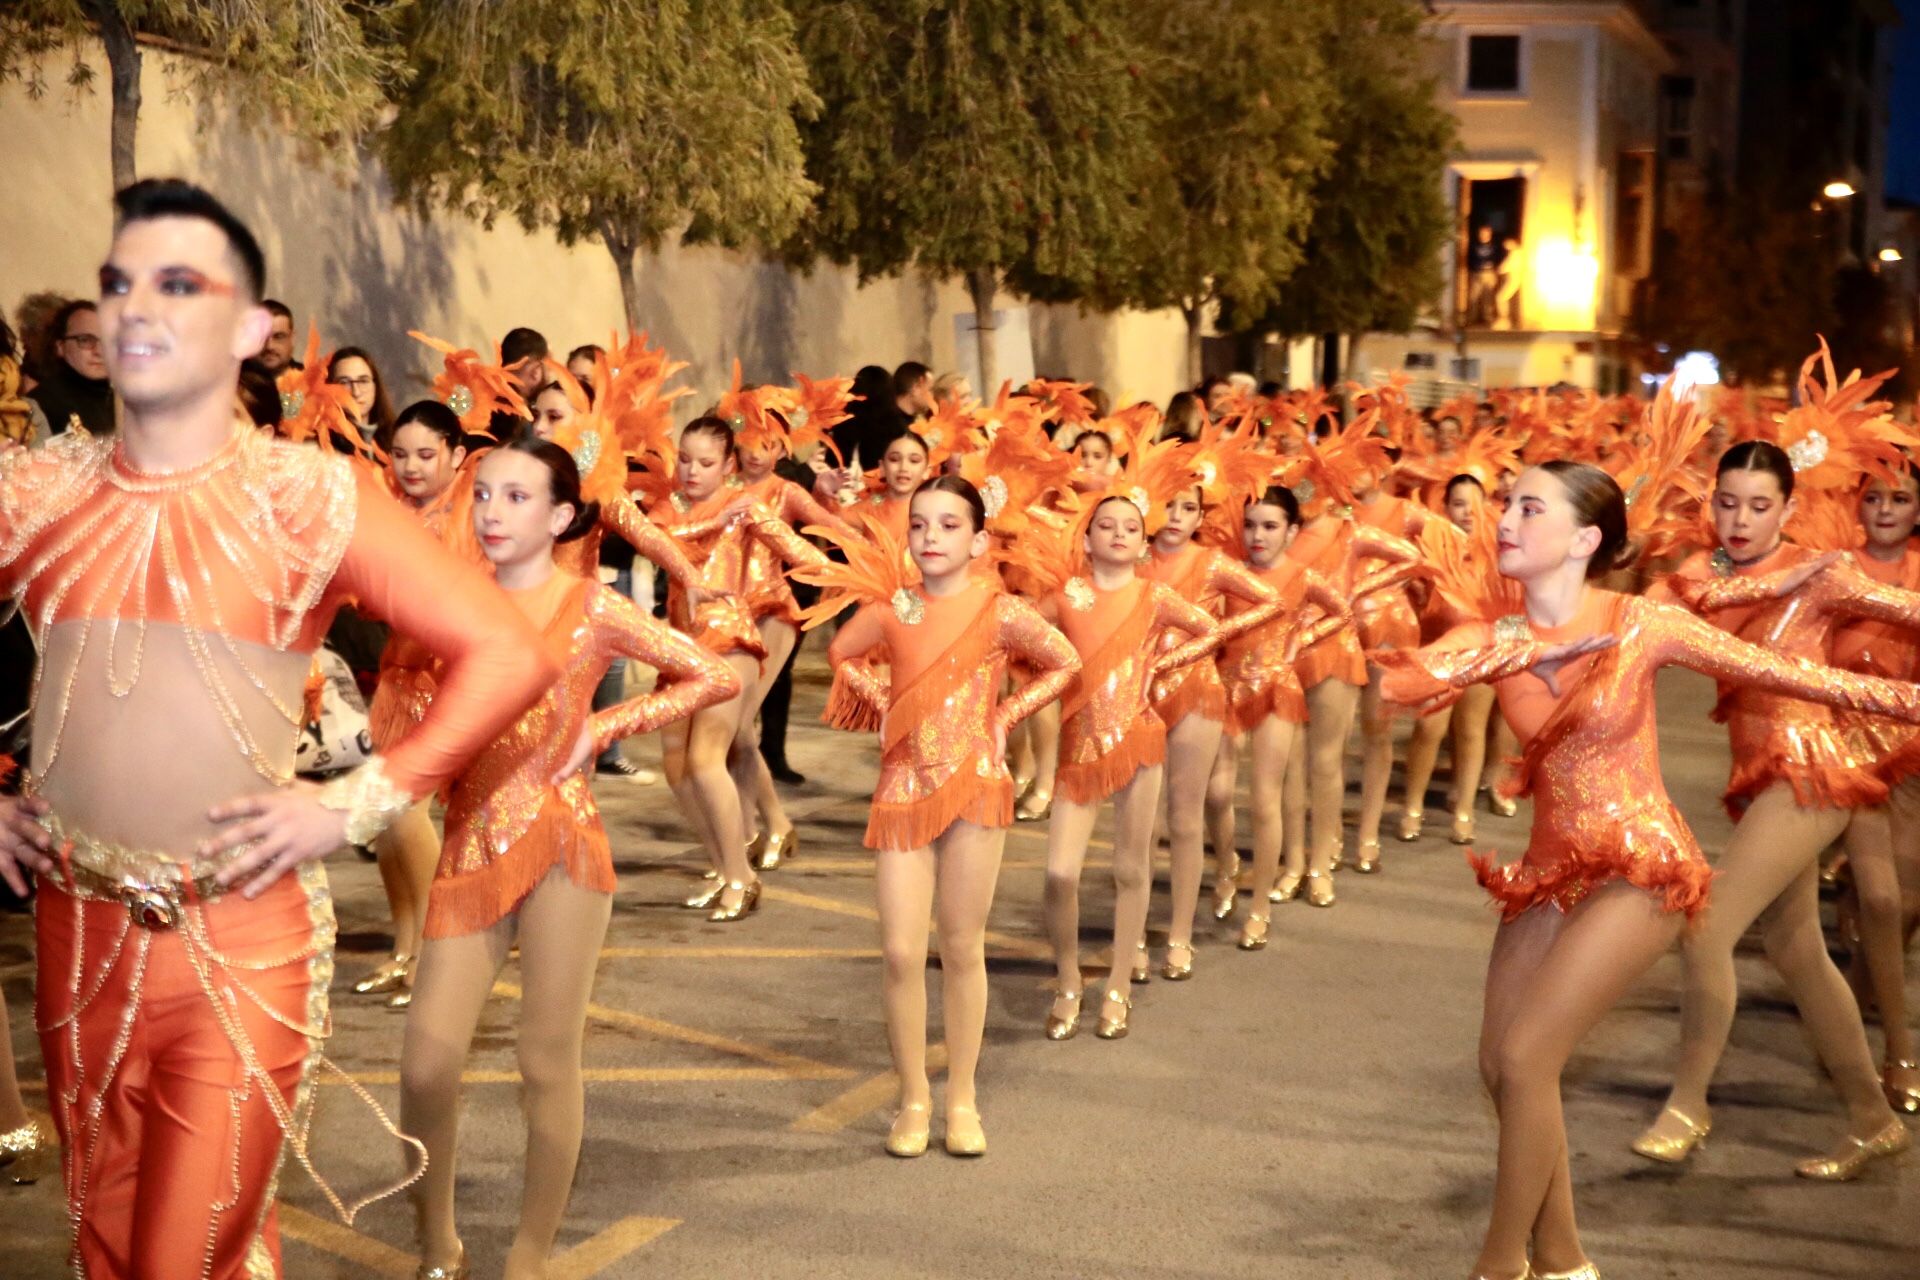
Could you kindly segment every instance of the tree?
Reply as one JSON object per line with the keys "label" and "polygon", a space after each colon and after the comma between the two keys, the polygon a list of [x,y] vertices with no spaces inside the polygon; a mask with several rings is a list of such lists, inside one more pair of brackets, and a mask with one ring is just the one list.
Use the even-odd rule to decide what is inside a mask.
{"label": "tree", "polygon": [[1321,48],[1331,97],[1327,128],[1334,155],[1313,190],[1313,213],[1303,242],[1304,268],[1294,274],[1271,307],[1252,306],[1228,292],[1223,310],[1234,327],[1275,330],[1287,336],[1328,335],[1329,367],[1322,380],[1329,386],[1338,381],[1338,336],[1373,331],[1406,331],[1432,304],[1444,283],[1440,251],[1453,229],[1442,186],[1446,160],[1454,144],[1457,122],[1437,101],[1427,65],[1426,9],[1414,0],[1339,0]]}
{"label": "tree", "polygon": [[774,0],[418,0],[399,16],[402,46],[415,75],[397,97],[398,113],[379,141],[399,199],[423,210],[445,205],[488,223],[505,212],[529,230],[549,226],[565,244],[596,236],[614,259],[629,327],[640,328],[635,256],[675,235],[737,247],[780,242],[794,229],[810,198],[796,122],[818,106],[794,43],[791,16]]}
{"label": "tree", "polygon": [[1715,354],[1726,381],[1764,385],[1788,380],[1818,333],[1834,333],[1836,319],[1831,245],[1822,236],[1830,212],[1816,212],[1788,189],[1758,178],[1737,194],[1717,181],[1702,196],[1679,207],[1658,240],[1644,324],[1647,337],[1676,351],[1703,350]]}
{"label": "tree", "polygon": [[72,55],[64,80],[75,92],[92,90],[96,72],[86,57],[89,38],[97,33],[107,55],[111,100],[110,149],[115,189],[136,180],[136,128],[141,101],[142,39],[162,41],[187,55],[184,65],[197,94],[223,93],[249,114],[264,115],[306,138],[328,142],[357,135],[375,119],[384,102],[384,82],[398,73],[398,63],[377,38],[367,6],[344,0],[277,0],[273,3],[209,3],[204,0],[11,0],[0,13],[0,80],[23,79],[31,96],[40,97],[47,91],[47,60],[64,48]]}
{"label": "tree", "polygon": [[[1331,159],[1333,140],[1324,132],[1332,91],[1324,75],[1323,48],[1332,7],[1326,0],[1136,0],[1132,13],[1139,45],[1155,52],[1149,61],[1154,172],[1135,242],[1099,271],[1093,297],[1104,305],[1180,309],[1186,322],[1188,378],[1201,378],[1201,339],[1207,306],[1218,293],[1257,313],[1271,305],[1302,260],[1302,243],[1313,209],[1313,191]],[[1224,32],[1233,33],[1232,57],[1219,56]]]}
{"label": "tree", "polygon": [[916,266],[932,275],[964,279],[975,309],[983,394],[998,383],[991,334],[995,298],[1003,286],[1044,279],[1058,295],[1091,289],[1102,264],[1136,236],[1149,165],[1140,64],[1129,40],[1125,0],[791,0],[799,22],[799,41],[825,105],[804,131],[809,173],[822,187],[814,212],[787,252],[802,263],[820,255],[856,266],[863,281]]}

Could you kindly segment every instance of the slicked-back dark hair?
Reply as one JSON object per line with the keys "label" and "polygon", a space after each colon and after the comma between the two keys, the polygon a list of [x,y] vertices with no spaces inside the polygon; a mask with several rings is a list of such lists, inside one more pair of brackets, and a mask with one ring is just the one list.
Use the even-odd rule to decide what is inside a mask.
{"label": "slicked-back dark hair", "polygon": [[223,232],[241,268],[241,281],[248,302],[259,302],[264,296],[266,276],[265,257],[252,231],[217,198],[197,185],[175,178],[152,178],[135,182],[117,192],[114,198],[117,213],[116,228],[135,222],[171,217],[196,218],[213,224]]}

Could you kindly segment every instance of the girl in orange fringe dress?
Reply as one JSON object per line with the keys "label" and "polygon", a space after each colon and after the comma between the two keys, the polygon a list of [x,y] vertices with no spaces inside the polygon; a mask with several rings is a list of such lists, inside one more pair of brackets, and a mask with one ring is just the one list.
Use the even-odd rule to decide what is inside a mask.
{"label": "girl in orange fringe dress", "polygon": [[[1261,607],[1229,600],[1224,630],[1231,632],[1219,660],[1228,737],[1212,787],[1217,868],[1216,916],[1225,921],[1234,911],[1236,846],[1232,805],[1239,757],[1245,753],[1254,763],[1251,782],[1254,863],[1251,908],[1236,945],[1247,951],[1266,947],[1271,916],[1269,895],[1278,874],[1281,854],[1283,779],[1298,727],[1307,720],[1306,701],[1293,665],[1295,651],[1354,625],[1348,603],[1316,573],[1283,554],[1299,525],[1299,506],[1291,490],[1271,485],[1244,506],[1242,536],[1250,573],[1271,593],[1272,603]],[[1302,610],[1309,604],[1318,610],[1319,619],[1307,623]]]}
{"label": "girl in orange fringe dress", "polygon": [[[880,730],[882,761],[864,844],[876,852],[876,894],[885,959],[885,1015],[901,1099],[886,1147],[894,1156],[915,1157],[927,1150],[932,1108],[926,1061],[926,968],[929,918],[937,904],[948,1076],[945,1146],[952,1155],[977,1156],[986,1150],[975,1093],[975,1073],[984,1031],[987,990],[984,935],[1013,806],[1013,781],[1004,761],[1007,732],[1037,707],[1059,696],[1080,663],[1071,645],[1029,605],[968,566],[987,553],[986,511],[977,489],[959,476],[944,476],[925,482],[911,501],[910,551],[921,581],[910,586],[899,549],[878,525],[867,524],[869,539],[839,537],[849,564],[801,574],[831,591],[807,613],[814,624],[843,609],[848,594],[866,603],[837,633],[828,653],[835,675],[825,718],[841,728]],[[1017,656],[1036,672],[1016,694],[1000,697],[1006,665]],[[884,679],[861,659],[884,646],[890,661]]]}
{"label": "girl in orange fringe dress", "polygon": [[[1136,576],[1137,568],[1180,480],[1173,441],[1136,448],[1109,495],[1091,505],[1069,535],[1079,544],[1071,556],[1051,539],[1026,538],[1017,549],[1034,577],[1059,581],[1063,564],[1074,573],[1041,602],[1041,614],[1067,634],[1083,667],[1063,698],[1057,786],[1049,828],[1045,912],[1057,970],[1057,995],[1046,1026],[1050,1039],[1065,1040],[1078,1032],[1083,986],[1079,962],[1079,880],[1089,838],[1103,800],[1113,799],[1116,823],[1113,857],[1115,904],[1113,953],[1095,1034],[1107,1040],[1127,1034],[1133,960],[1142,946],[1151,887],[1151,840],[1166,747],[1166,729],[1147,701],[1152,680],[1207,656],[1219,643],[1214,618],[1164,585]],[[1164,652],[1161,643],[1169,629],[1186,633],[1189,641]]]}
{"label": "girl in orange fringe dress", "polygon": [[[463,424],[453,410],[437,400],[422,400],[407,407],[397,418],[388,443],[391,482],[396,495],[449,550],[476,564],[482,558],[473,536],[470,510],[472,491]],[[394,945],[391,957],[354,984],[356,994],[387,994],[389,1008],[408,1006],[429,891],[440,853],[440,840],[425,802],[409,808],[375,840],[374,850],[393,918]],[[368,709],[368,732],[376,751],[397,739],[421,720],[433,696],[437,661],[423,645],[401,634],[392,634],[381,654],[378,678]]]}
{"label": "girl in orange fringe dress", "polygon": [[[1288,870],[1272,891],[1274,902],[1292,901],[1304,884],[1310,904],[1328,908],[1336,902],[1332,874],[1341,857],[1346,746],[1360,698],[1369,681],[1366,659],[1354,631],[1341,629],[1302,651],[1295,664],[1309,710],[1304,750],[1289,758],[1283,809]],[[1356,522],[1351,514],[1356,488],[1370,492],[1390,464],[1384,443],[1372,434],[1373,414],[1363,414],[1323,443],[1314,442],[1310,430],[1302,439],[1302,452],[1287,473],[1305,518],[1287,553],[1349,596],[1357,623],[1364,625],[1375,600],[1394,591],[1420,567],[1419,551],[1404,539]],[[1360,851],[1359,870],[1373,871],[1378,849]],[[1312,850],[1307,849],[1306,816],[1312,816]],[[1305,865],[1304,877],[1292,869]]]}
{"label": "girl in orange fringe dress", "polygon": [[1680,609],[1596,589],[1590,582],[1612,568],[1629,535],[1626,502],[1611,476],[1585,463],[1551,462],[1522,473],[1498,526],[1498,567],[1524,587],[1524,613],[1466,626],[1421,649],[1379,654],[1385,697],[1423,709],[1488,681],[1526,747],[1519,788],[1533,797],[1532,836],[1522,861],[1505,866],[1477,858],[1476,873],[1504,911],[1489,963],[1480,1046],[1481,1071],[1500,1118],[1493,1210],[1473,1274],[1486,1280],[1597,1275],[1579,1243],[1559,1082],[1566,1061],[1585,1035],[1680,936],[1683,922],[1705,906],[1711,871],[1665,792],[1658,761],[1654,682],[1661,666],[1683,666],[1739,686],[1920,722],[1920,687],[1838,673],[1730,637]]}
{"label": "girl in orange fringe dress", "polygon": [[[1854,813],[1845,837],[1848,873],[1841,900],[1842,933],[1853,936],[1849,980],[1864,1005],[1871,998],[1883,1029],[1882,1087],[1895,1109],[1910,1114],[1920,1111],[1920,1066],[1906,1000],[1905,946],[1909,914],[1901,883],[1901,862],[1918,863],[1911,845],[1920,837],[1920,757],[1911,749],[1912,731],[1903,726],[1874,722],[1874,740],[1885,748],[1891,794],[1888,805]],[[1869,477],[1860,490],[1851,525],[1865,532],[1866,543],[1853,551],[1855,567],[1882,585],[1920,592],[1920,551],[1911,542],[1920,518],[1920,479],[1910,462],[1891,478]],[[1870,620],[1856,620],[1835,628],[1828,661],[1837,668],[1886,678],[1913,679],[1920,670],[1920,638],[1912,632]]]}
{"label": "girl in orange fringe dress", "polygon": [[[1211,425],[1194,446],[1182,446],[1177,457],[1190,483],[1166,504],[1165,521],[1150,543],[1151,554],[1140,575],[1165,585],[1221,622],[1219,640],[1224,647],[1244,632],[1267,621],[1278,607],[1276,594],[1253,569],[1221,547],[1196,540],[1209,508],[1218,511],[1256,484],[1271,468],[1273,459]],[[1209,657],[1170,671],[1150,687],[1150,705],[1166,728],[1166,806],[1170,861],[1170,914],[1166,955],[1160,973],[1167,981],[1190,978],[1194,960],[1192,936],[1203,874],[1206,817],[1213,776],[1222,755],[1228,703],[1217,663]],[[1227,827],[1223,842],[1216,823],[1216,850],[1231,850],[1231,766],[1227,784]],[[1139,982],[1148,968],[1139,953],[1133,976]],[[1259,773],[1281,761],[1262,755]]]}
{"label": "girl in orange fringe dress", "polygon": [[[1717,865],[1714,907],[1686,938],[1680,1052],[1669,1097],[1653,1123],[1632,1145],[1637,1154],[1665,1163],[1684,1162],[1711,1129],[1707,1092],[1729,1037],[1738,999],[1733,951],[1743,934],[1764,914],[1763,942],[1769,959],[1785,982],[1822,1061],[1848,1112],[1848,1136],[1832,1158],[1802,1162],[1800,1176],[1832,1180],[1855,1177],[1868,1158],[1905,1147],[1906,1133],[1883,1094],[1856,1000],[1825,947],[1818,906],[1818,857],[1846,829],[1854,812],[1884,806],[1890,793],[1885,776],[1898,764],[1873,746],[1862,723],[1768,692],[1723,686],[1715,717],[1727,721],[1735,766],[1723,801],[1737,826]],[[1844,618],[1866,618],[1911,630],[1920,627],[1920,595],[1888,587],[1841,563],[1780,541],[1781,524],[1791,513],[1795,474],[1789,455],[1775,444],[1755,440],[1736,445],[1721,457],[1711,507],[1722,548],[1690,558],[1657,595],[1672,596],[1725,631],[1795,657],[1824,663],[1833,629]],[[1837,474],[1858,474],[1860,467],[1840,459],[1852,433],[1839,414],[1826,414],[1817,395],[1794,414],[1817,415]]]}
{"label": "girl in orange fringe dress", "polygon": [[[840,485],[839,472],[823,472],[812,493],[773,471],[779,459],[818,446],[834,449],[827,429],[846,419],[850,379],[828,379],[817,384],[801,376],[799,393],[777,385],[741,390],[740,365],[735,360],[733,388],[720,399],[714,413],[734,427],[742,491],[795,530],[812,525],[852,532],[840,515],[823,505]],[[729,764],[737,789],[750,856],[760,870],[772,869],[798,851],[795,830],[782,805],[760,746],[758,719],[762,703],[795,648],[800,620],[799,605],[782,571],[783,565],[766,543],[755,540],[749,547],[745,595],[766,654],[759,677],[747,691]],[[800,418],[801,426],[792,426],[788,415]]]}
{"label": "girl in orange fringe dress", "polygon": [[[1405,786],[1396,835],[1401,842],[1412,842],[1421,836],[1427,792],[1442,741],[1452,730],[1452,822],[1449,837],[1455,844],[1471,844],[1474,834],[1474,809],[1491,744],[1496,781],[1505,776],[1500,762],[1518,750],[1503,719],[1495,716],[1492,689],[1480,686],[1464,692],[1456,706],[1416,719],[1406,750]],[[1426,563],[1455,562],[1466,579],[1497,577],[1492,565],[1494,515],[1487,510],[1487,493],[1503,473],[1518,469],[1517,449],[1487,430],[1473,436],[1460,455],[1461,471],[1446,479],[1440,493],[1443,519],[1428,520],[1418,541]],[[1431,643],[1463,620],[1459,612],[1438,588],[1418,582],[1410,584],[1419,607],[1420,644]],[[1491,789],[1490,804],[1498,815],[1509,818],[1517,811],[1512,802],[1501,798],[1498,785]],[[1483,566],[1470,563],[1475,556],[1484,556]]]}
{"label": "girl in orange fringe dress", "polygon": [[[453,1215],[459,1082],[473,1033],[497,975],[517,942],[525,987],[518,1040],[528,1132],[520,1220],[503,1272],[514,1279],[543,1275],[570,1191],[581,1140],[584,1101],[580,1062],[586,1007],[616,884],[608,841],[584,772],[608,741],[656,729],[739,694],[739,678],[708,651],[638,611],[629,600],[596,581],[560,571],[551,550],[592,528],[598,513],[580,495],[578,471],[567,452],[550,442],[524,438],[490,452],[476,472],[473,521],[502,587],[535,625],[563,677],[450,786],[445,846],[433,886],[402,1056],[402,1129],[425,1144],[429,1166],[414,1192],[424,1275],[464,1276],[468,1270]],[[593,689],[614,656],[632,657],[662,671],[660,689],[601,712],[589,713]]]}
{"label": "girl in orange fringe dress", "polygon": [[[699,563],[697,593],[674,586],[668,597],[669,618],[674,626],[723,659],[734,671],[744,692],[758,680],[765,650],[748,605],[748,565],[754,544],[764,545],[782,566],[819,568],[826,557],[762,504],[741,491],[733,479],[738,459],[732,428],[721,418],[703,415],[683,429],[672,464],[676,487],[649,510]],[[721,924],[738,920],[757,908],[761,884],[747,856],[740,796],[728,763],[738,736],[745,694],[702,710],[688,721],[671,724],[663,733],[664,762],[670,786],[706,846],[715,877],[712,885],[686,901],[691,909],[711,909],[710,920]]]}

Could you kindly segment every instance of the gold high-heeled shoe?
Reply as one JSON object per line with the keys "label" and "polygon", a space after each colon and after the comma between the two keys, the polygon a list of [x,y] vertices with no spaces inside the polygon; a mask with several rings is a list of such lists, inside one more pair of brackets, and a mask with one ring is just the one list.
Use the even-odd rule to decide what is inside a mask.
{"label": "gold high-heeled shoe", "polygon": [[[1908,1114],[1920,1113],[1920,1063],[1904,1060],[1897,1060],[1884,1063],[1881,1075],[1883,1090],[1890,1104],[1896,1111]],[[1908,1077],[1904,1080],[1896,1080],[1896,1072]]]}
{"label": "gold high-heeled shoe", "polygon": [[1335,904],[1336,898],[1332,877],[1329,873],[1309,871],[1306,877],[1307,898],[1311,906],[1325,908]]}
{"label": "gold high-heeled shoe", "polygon": [[757,877],[750,882],[726,881],[723,891],[738,891],[741,895],[739,901],[732,907],[725,906],[722,898],[716,898],[716,907],[708,917],[709,922],[718,923],[736,922],[756,912],[761,894],[761,882]]}
{"label": "gold high-heeled shoe", "polygon": [[457,1261],[451,1265],[429,1265],[423,1262],[419,1264],[414,1275],[414,1280],[470,1280],[471,1270],[466,1252],[462,1244]]}
{"label": "gold high-heeled shoe", "polygon": [[1456,812],[1453,817],[1449,840],[1456,845],[1467,845],[1472,844],[1475,836],[1474,825],[1474,815],[1469,812]]}
{"label": "gold high-heeled shoe", "polygon": [[1047,1038],[1054,1041],[1064,1041],[1072,1039],[1077,1035],[1082,1011],[1082,992],[1057,992],[1056,1000],[1064,1000],[1071,1004],[1072,1012],[1068,1017],[1060,1018],[1049,1011],[1046,1027]]}
{"label": "gold high-heeled shoe", "polygon": [[1599,1271],[1594,1263],[1588,1261],[1573,1270],[1549,1273],[1530,1270],[1528,1274],[1530,1280],[1601,1280]]}
{"label": "gold high-heeled shoe", "polygon": [[951,1155],[959,1157],[978,1157],[986,1153],[986,1139],[977,1108],[969,1106],[955,1106],[948,1109],[944,1141],[946,1150]]}
{"label": "gold high-heeled shoe", "polygon": [[1795,1172],[1799,1177],[1828,1181],[1850,1181],[1859,1176],[1872,1161],[1898,1156],[1907,1151],[1912,1143],[1912,1136],[1903,1122],[1896,1118],[1871,1138],[1864,1141],[1849,1135],[1847,1148],[1842,1155],[1809,1159],[1796,1165]]}
{"label": "gold high-heeled shoe", "polygon": [[4,1169],[4,1176],[16,1185],[30,1185],[48,1173],[58,1148],[52,1138],[30,1119],[19,1127],[0,1133],[0,1169]]}
{"label": "gold high-heeled shoe", "polygon": [[[1104,1040],[1119,1040],[1128,1034],[1128,1018],[1132,1005],[1130,997],[1121,992],[1109,989],[1103,1000],[1101,1013],[1096,1026],[1095,1035]],[[1114,1006],[1118,1007],[1117,1017],[1113,1012]]]}
{"label": "gold high-heeled shoe", "polygon": [[1151,962],[1146,942],[1142,941],[1136,946],[1130,973],[1130,981],[1134,984],[1145,984],[1151,981]]}
{"label": "gold high-heeled shoe", "polygon": [[1267,896],[1270,903],[1284,903],[1292,901],[1297,897],[1304,878],[1301,873],[1287,872],[1276,883]]}
{"label": "gold high-heeled shoe", "polygon": [[709,870],[703,873],[704,886],[697,892],[683,901],[683,906],[689,909],[706,910],[712,907],[718,900],[725,887],[724,878],[717,871]]}
{"label": "gold high-heeled shoe", "polygon": [[755,838],[759,850],[749,849],[749,859],[759,870],[770,870],[778,867],[784,861],[791,861],[798,853],[797,829],[789,828],[786,832],[771,834],[763,833]]}
{"label": "gold high-heeled shoe", "polygon": [[1381,851],[1380,842],[1376,839],[1360,842],[1356,851],[1355,872],[1362,874],[1373,874],[1379,870]]}
{"label": "gold high-heeled shoe", "polygon": [[1216,921],[1224,921],[1230,918],[1234,912],[1237,898],[1238,886],[1234,880],[1224,876],[1216,879],[1214,886],[1212,911]]}
{"label": "gold high-heeled shoe", "polygon": [[[1256,951],[1265,949],[1269,942],[1270,915],[1250,914],[1236,944],[1238,948],[1244,951]],[[1258,933],[1254,932],[1258,925]]]}
{"label": "gold high-heeled shoe", "polygon": [[384,1002],[389,1009],[404,1010],[410,1007],[414,989],[409,985],[398,989]]}
{"label": "gold high-heeled shoe", "polygon": [[1398,839],[1403,842],[1413,842],[1421,836],[1424,816],[1423,810],[1410,809],[1402,812],[1397,833]]}
{"label": "gold high-heeled shoe", "polygon": [[414,960],[413,955],[395,954],[375,968],[354,984],[352,990],[360,995],[389,994],[405,984],[410,975]]}
{"label": "gold high-heeled shoe", "polygon": [[[1169,943],[1166,955],[1160,971],[1161,977],[1168,981],[1184,981],[1192,976],[1195,952],[1191,944]],[[1187,957],[1184,963],[1175,965],[1172,954],[1176,951],[1184,951]]]}
{"label": "gold high-heeled shoe", "polygon": [[912,1158],[924,1155],[929,1146],[931,1122],[930,1103],[911,1103],[902,1107],[893,1120],[885,1146],[887,1153],[898,1158]]}
{"label": "gold high-heeled shoe", "polygon": [[1518,804],[1516,800],[1501,795],[1495,790],[1489,787],[1489,808],[1490,812],[1503,818],[1512,818],[1517,814]]}
{"label": "gold high-heeled shoe", "polygon": [[1041,792],[1036,789],[1027,794],[1016,807],[1015,816],[1018,821],[1045,821],[1050,817],[1052,798],[1052,792]]}
{"label": "gold high-heeled shoe", "polygon": [[[1630,1148],[1638,1155],[1657,1162],[1672,1164],[1684,1163],[1704,1142],[1711,1131],[1711,1123],[1699,1123],[1677,1109],[1669,1106],[1664,1108],[1654,1124],[1633,1141]],[[1685,1132],[1676,1138],[1657,1133],[1660,1119],[1670,1114],[1685,1126]]]}

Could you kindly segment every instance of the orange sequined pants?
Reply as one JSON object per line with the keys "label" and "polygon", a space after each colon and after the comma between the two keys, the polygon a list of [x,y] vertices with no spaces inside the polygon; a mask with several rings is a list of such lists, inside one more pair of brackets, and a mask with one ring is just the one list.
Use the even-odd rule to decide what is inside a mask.
{"label": "orange sequined pants", "polygon": [[[36,906],[39,975],[36,1010],[53,1114],[60,1134],[76,1264],[85,1277],[222,1280],[280,1273],[278,1234],[269,1194],[283,1153],[282,1122],[247,1059],[276,1089],[283,1116],[292,1110],[312,1041],[297,1028],[309,1025],[315,943],[322,972],[331,963],[331,908],[289,875],[252,902],[233,895],[191,909],[192,922],[173,929],[137,926],[118,902],[80,899],[43,877]],[[224,1006],[227,1026],[215,1009],[209,986]]]}

